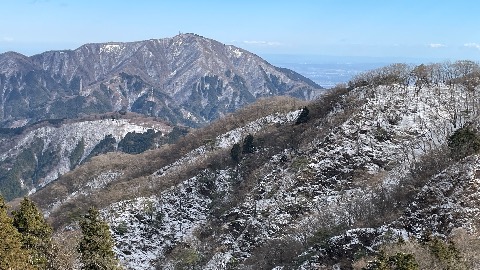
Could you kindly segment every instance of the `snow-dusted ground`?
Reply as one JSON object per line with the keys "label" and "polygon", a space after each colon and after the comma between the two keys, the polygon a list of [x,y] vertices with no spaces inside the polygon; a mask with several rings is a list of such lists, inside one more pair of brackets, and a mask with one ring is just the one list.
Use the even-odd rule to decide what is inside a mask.
{"label": "snow-dusted ground", "polygon": [[291,123],[296,120],[301,112],[301,109],[284,114],[278,113],[261,118],[249,123],[242,127],[230,131],[217,137],[213,143],[214,147],[205,145],[193,150],[180,159],[173,163],[163,167],[156,171],[155,176],[164,176],[171,172],[175,173],[180,168],[192,164],[206,155],[210,151],[221,149],[231,148],[235,143],[239,143],[243,138],[249,134],[254,134],[269,125]]}
{"label": "snow-dusted ground", "polygon": [[[388,191],[393,189],[421,156],[445,143],[447,137],[456,129],[477,118],[477,111],[471,109],[476,98],[468,95],[458,88],[439,87],[425,88],[418,92],[414,87],[405,88],[395,86],[353,90],[349,95],[366,101],[340,125],[333,128],[325,138],[313,138],[311,142],[294,151],[290,149],[273,156],[258,169],[258,178],[249,191],[234,205],[223,214],[222,229],[218,229],[215,238],[219,248],[205,261],[205,269],[223,269],[234,262],[239,263],[253,255],[254,249],[272,239],[285,239],[289,237],[301,242],[315,234],[320,226],[333,227],[342,224],[354,224],[365,216],[361,203],[372,201],[377,195],[371,186],[380,186]],[[212,198],[201,193],[202,175],[197,175],[164,191],[157,196],[116,203],[105,209],[104,214],[112,227],[117,244],[116,251],[128,269],[151,269],[156,263],[167,269],[175,266],[175,262],[166,254],[177,246],[185,246],[198,252],[200,240],[195,230],[208,225]],[[345,250],[361,245],[368,249],[374,248],[386,237],[406,238],[416,232],[425,230],[424,221],[430,219],[434,229],[439,231],[461,226],[475,230],[472,220],[477,219],[479,214],[477,194],[479,163],[477,158],[435,176],[418,195],[419,203],[431,193],[439,203],[431,205],[412,205],[411,212],[401,219],[378,228],[353,229],[329,240]],[[228,148],[248,134],[257,132],[269,125],[292,123],[298,116],[300,111],[293,111],[288,114],[269,116],[218,136],[213,144],[196,149],[171,165],[161,168],[152,175],[152,180],[174,174],[183,167],[216,150]],[[232,189],[233,169],[226,169],[209,176],[217,192],[221,192],[223,200],[228,200]],[[334,118],[344,111],[340,106],[328,116]],[[315,264],[314,260],[304,264],[300,269],[313,269],[306,266]],[[464,177],[464,181],[460,184],[451,180]],[[363,243],[366,235],[371,237],[371,243]],[[439,215],[431,215],[435,211],[444,213]],[[451,198],[461,198],[458,202]]]}
{"label": "snow-dusted ground", "polygon": [[[130,269],[151,269],[158,259],[161,259],[166,249],[174,247],[178,243],[184,242],[195,243],[193,233],[195,229],[204,224],[209,210],[210,199],[198,193],[199,177],[195,177],[169,189],[154,197],[144,198],[138,198],[132,201],[125,201],[114,204],[104,210],[105,216],[114,230],[114,234],[117,245],[115,250],[124,264]],[[239,142],[248,134],[254,134],[269,125],[293,123],[302,110],[296,110],[285,114],[278,113],[264,117],[217,137],[212,147],[203,146],[192,151],[174,163],[163,167],[154,173],[153,179],[160,177],[166,177],[170,174],[174,174],[183,167],[193,163],[199,159],[204,157],[208,152],[232,147],[232,145]],[[223,192],[226,196],[230,189],[232,171],[219,171],[215,178],[215,192]],[[208,265],[207,269],[215,269],[220,265],[225,265],[232,256],[228,253],[216,255]],[[118,233],[117,226],[123,226],[126,233]]]}
{"label": "snow-dusted ground", "polygon": [[166,132],[170,128],[162,124],[152,126],[132,123],[127,119],[101,119],[103,120],[83,121],[61,125],[60,127],[50,126],[46,126],[34,129],[21,137],[15,145],[6,152],[0,155],[0,162],[8,158],[17,156],[23,149],[27,148],[37,140],[43,141],[43,153],[48,149],[51,151],[54,150],[61,155],[59,161],[55,167],[49,171],[45,178],[40,181],[39,186],[42,187],[53,181],[70,170],[70,155],[81,140],[84,144],[84,151],[80,161],[86,158],[98,143],[108,135],[112,135],[116,139],[117,143],[129,132],[143,133],[152,128],[156,131]]}
{"label": "snow-dusted ground", "polygon": [[[165,252],[180,243],[195,244],[195,232],[198,228],[206,223],[211,199],[200,193],[199,176],[187,180],[180,184],[162,192],[158,196],[138,198],[134,200],[124,201],[113,204],[102,211],[113,229],[116,246],[115,250],[124,265],[131,269],[153,269],[158,262],[162,259]],[[225,189],[228,184],[224,183],[215,183],[219,190]]]}

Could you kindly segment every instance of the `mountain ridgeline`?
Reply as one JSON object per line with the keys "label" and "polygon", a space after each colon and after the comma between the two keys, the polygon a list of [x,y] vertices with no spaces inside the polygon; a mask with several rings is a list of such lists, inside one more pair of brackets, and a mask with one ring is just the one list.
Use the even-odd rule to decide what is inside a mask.
{"label": "mountain ridgeline", "polygon": [[[124,269],[356,269],[479,269],[480,157],[480,64],[470,61],[418,65],[394,64],[360,74],[344,85],[325,91],[294,72],[274,67],[248,52],[191,34],[166,39],[129,43],[90,44],[73,51],[50,52],[30,57],[9,53],[0,56],[3,124],[0,134],[0,181],[2,192],[9,191],[9,199],[31,192],[30,198],[43,212],[54,231],[54,241],[61,252],[62,269],[80,269],[87,264],[78,260],[83,217],[94,207],[96,216],[110,225],[115,253]],[[164,121],[202,127],[188,131],[168,124]],[[110,243],[105,251],[112,256]],[[4,208],[0,214],[9,219]],[[111,232],[103,224],[103,232]],[[17,198],[10,205],[20,204]],[[262,99],[271,95],[285,95]]]}
{"label": "mountain ridgeline", "polygon": [[170,122],[193,126],[199,126],[252,102],[258,98],[279,95],[287,95],[310,100],[321,93],[321,87],[310,80],[290,70],[274,67],[259,57],[242,49],[193,34],[181,34],[172,38],[158,39],[135,42],[121,43],[115,42],[84,45],[74,50],[50,51],[29,57],[14,52],[0,53],[0,86],[2,98],[0,102],[0,127],[15,127],[46,119],[75,118],[86,115],[116,111],[129,111],[151,116],[159,117]]}
{"label": "mountain ridgeline", "polygon": [[[480,67],[470,60],[450,63],[413,66],[395,64],[358,75],[348,84],[330,90],[316,100],[306,101],[285,97],[259,100],[202,128],[194,130],[174,143],[135,155],[116,152],[95,157],[37,191],[31,197],[42,209],[57,232],[57,237],[68,243],[76,241],[68,236],[75,231],[76,221],[92,206],[97,207],[112,229],[115,252],[125,269],[433,269],[478,269],[480,241],[478,237],[480,206]],[[69,259],[72,266],[68,269],[75,269],[75,255]]]}
{"label": "mountain ridgeline", "polygon": [[290,70],[274,67],[255,55],[244,50],[193,34],[183,34],[172,38],[125,43],[86,44],[75,50],[51,51],[29,57],[13,52],[0,54],[0,88],[2,98],[0,102],[0,193],[8,200],[25,195],[42,187],[97,155],[117,151],[135,154],[172,142],[186,131],[188,127],[200,126],[250,103],[261,97],[288,95],[309,100],[324,91],[310,80]]}

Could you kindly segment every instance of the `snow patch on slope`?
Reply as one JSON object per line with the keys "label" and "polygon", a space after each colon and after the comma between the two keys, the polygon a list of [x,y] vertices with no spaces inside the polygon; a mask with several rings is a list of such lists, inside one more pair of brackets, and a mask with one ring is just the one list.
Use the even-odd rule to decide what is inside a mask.
{"label": "snow patch on slope", "polygon": [[[114,120],[106,119],[100,120],[79,122],[68,124],[64,124],[59,127],[51,126],[40,127],[29,132],[22,137],[16,144],[16,145],[0,155],[0,160],[2,161],[10,157],[17,156],[24,148],[28,148],[34,141],[40,139],[43,143],[43,151],[54,149],[56,152],[60,153],[61,157],[55,168],[49,172],[45,178],[40,181],[39,186],[42,187],[53,181],[70,170],[70,161],[69,156],[79,143],[83,141],[84,147],[84,151],[80,161],[87,157],[96,145],[108,135],[112,135],[118,143],[128,132],[143,133],[152,128],[137,124],[130,123],[128,119],[116,119]],[[164,129],[159,130],[157,126],[153,128],[157,131],[165,131]]]}
{"label": "snow patch on slope", "polygon": [[197,177],[193,177],[178,185],[170,188],[157,196],[139,198],[132,200],[115,203],[103,210],[104,216],[113,229],[116,245],[115,250],[127,269],[154,269],[157,259],[161,259],[166,251],[179,243],[189,243],[193,241],[195,230],[205,223],[208,213],[210,199],[199,193]]}

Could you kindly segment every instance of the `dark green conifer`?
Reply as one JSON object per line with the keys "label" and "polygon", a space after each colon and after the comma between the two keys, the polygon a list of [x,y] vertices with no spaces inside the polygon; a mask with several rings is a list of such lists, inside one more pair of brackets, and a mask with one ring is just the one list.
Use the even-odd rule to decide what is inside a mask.
{"label": "dark green conifer", "polygon": [[8,216],[7,211],[7,207],[3,198],[0,195],[0,269],[21,270],[36,269],[33,265],[29,263],[29,255],[27,250],[22,249],[21,235],[13,225],[12,222],[12,218]]}
{"label": "dark green conifer", "polygon": [[114,243],[110,233],[109,227],[107,223],[101,220],[98,210],[94,208],[90,208],[87,213],[80,222],[80,226],[83,236],[80,242],[78,249],[81,255],[82,270],[107,270],[120,269],[119,264],[112,249],[113,249]]}
{"label": "dark green conifer", "polygon": [[248,134],[245,138],[243,142],[242,153],[245,154],[249,154],[254,152],[255,151],[254,142],[254,138],[252,134]]}
{"label": "dark green conifer", "polygon": [[237,163],[240,161],[241,148],[239,144],[237,143],[235,143],[232,148],[230,152],[231,157],[234,162]]}
{"label": "dark green conifer", "polygon": [[309,119],[309,109],[306,107],[305,106],[302,110],[295,123],[297,125],[304,123],[306,123]]}
{"label": "dark green conifer", "polygon": [[467,126],[457,129],[447,140],[448,145],[451,151],[451,155],[456,161],[470,155],[480,152],[480,137],[477,131],[471,126],[467,124]]}
{"label": "dark green conifer", "polygon": [[39,269],[48,269],[49,262],[53,256],[52,252],[54,249],[51,239],[52,235],[52,227],[47,223],[42,214],[31,200],[25,197],[21,203],[19,209],[13,212],[13,225],[21,235],[22,248],[28,251],[30,256],[29,261]]}

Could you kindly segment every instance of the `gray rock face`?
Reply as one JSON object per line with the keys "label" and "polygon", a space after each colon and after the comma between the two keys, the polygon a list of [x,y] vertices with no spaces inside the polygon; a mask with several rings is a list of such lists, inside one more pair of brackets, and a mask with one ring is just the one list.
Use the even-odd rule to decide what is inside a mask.
{"label": "gray rock face", "polygon": [[[0,129],[0,195],[8,200],[31,193],[55,180],[60,176],[67,173],[81,164],[90,160],[95,156],[109,152],[136,150],[142,152],[150,148],[155,148],[154,144],[164,135],[169,133],[172,128],[161,122],[152,121],[145,117],[113,119],[104,117],[100,119],[57,121],[58,123],[46,121],[23,128],[11,129]],[[130,149],[121,149],[124,144],[129,144]],[[154,142],[154,137],[158,139]],[[133,149],[136,144],[137,149]]]}
{"label": "gray rock face", "polygon": [[2,127],[11,127],[49,118],[73,118],[87,114],[108,112],[118,110],[127,110],[151,116],[159,116],[174,123],[179,123],[195,126],[206,123],[251,102],[260,97],[279,95],[288,95],[310,100],[321,93],[322,88],[310,80],[290,70],[275,67],[255,55],[244,50],[193,34],[182,34],[171,38],[148,40],[139,42],[86,44],[75,50],[51,51],[29,57],[13,52],[0,54],[0,122]]}

